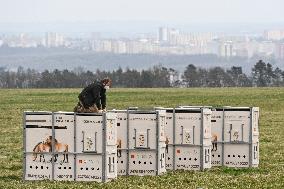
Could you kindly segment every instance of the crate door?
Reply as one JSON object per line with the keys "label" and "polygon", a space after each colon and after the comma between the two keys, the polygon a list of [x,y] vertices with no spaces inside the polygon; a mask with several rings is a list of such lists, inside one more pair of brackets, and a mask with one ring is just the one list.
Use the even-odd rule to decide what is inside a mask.
{"label": "crate door", "polygon": [[74,118],[74,114],[68,113],[54,113],[55,134],[54,139],[55,143],[54,144],[54,151],[55,155],[54,160],[55,160],[54,165],[54,179],[57,180],[70,180],[70,181],[75,179],[74,170]]}
{"label": "crate door", "polygon": [[103,136],[103,118],[102,114],[95,114],[91,115],[85,114],[76,115],[76,152],[78,153],[76,159],[76,181],[96,181],[100,182],[103,181],[103,169],[106,167],[103,167],[103,155],[102,157],[103,149],[103,140],[106,140],[105,136]]}
{"label": "crate door", "polygon": [[25,136],[24,141],[25,157],[24,176],[25,180],[43,180],[47,179],[52,180],[52,163],[51,158],[52,160],[51,146],[52,126],[52,113],[38,113],[34,112],[32,113],[28,113],[24,114],[24,128]]}

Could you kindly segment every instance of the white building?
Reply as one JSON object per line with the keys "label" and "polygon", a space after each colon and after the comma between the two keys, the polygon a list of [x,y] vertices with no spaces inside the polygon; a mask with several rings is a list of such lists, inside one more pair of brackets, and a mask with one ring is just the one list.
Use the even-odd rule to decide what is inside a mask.
{"label": "white building", "polygon": [[175,29],[169,29],[168,32],[168,40],[171,45],[177,45],[178,43],[178,38],[180,33],[179,30]]}
{"label": "white building", "polygon": [[258,53],[259,55],[266,56],[270,56],[274,54],[275,54],[275,44],[271,41],[264,41],[260,43],[259,42]]}
{"label": "white building", "polygon": [[112,41],[112,52],[116,54],[123,54],[127,52],[126,45],[127,44],[123,41],[119,41],[120,40],[116,41]]}
{"label": "white building", "polygon": [[284,30],[267,30],[269,31],[265,31],[264,34],[264,38],[267,40],[279,40],[284,39]]}
{"label": "white building", "polygon": [[58,34],[58,33],[51,32],[47,32],[45,38],[45,43],[44,45],[49,48],[52,47],[57,47],[64,46],[64,39],[63,35]]}
{"label": "white building", "polygon": [[158,33],[158,39],[160,42],[165,41],[163,42],[168,41],[168,28],[162,27],[160,27]]}
{"label": "white building", "polygon": [[235,55],[239,57],[249,57],[248,46],[248,42],[236,42],[235,44],[234,42],[234,47]]}
{"label": "white building", "polygon": [[112,52],[112,42],[109,40],[105,40],[101,41],[101,45],[100,48],[101,46],[100,50],[103,52]]}
{"label": "white building", "polygon": [[224,41],[226,42],[222,42],[220,45],[220,49],[219,56],[227,58],[229,58],[233,57],[234,53],[233,52],[233,42],[231,41]]}
{"label": "white building", "polygon": [[276,48],[275,57],[278,59],[284,60],[284,43],[278,43],[277,45],[276,43]]}

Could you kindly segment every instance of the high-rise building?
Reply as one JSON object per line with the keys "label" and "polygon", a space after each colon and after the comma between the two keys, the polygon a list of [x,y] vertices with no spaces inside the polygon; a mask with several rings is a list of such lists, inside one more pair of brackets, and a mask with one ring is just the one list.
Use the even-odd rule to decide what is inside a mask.
{"label": "high-rise building", "polygon": [[142,53],[143,47],[141,42],[137,41],[135,41],[131,40],[130,42],[129,40],[126,46],[127,53],[131,54],[135,54]]}
{"label": "high-rise building", "polygon": [[267,40],[280,40],[284,39],[284,30],[267,30],[269,31],[265,31],[264,34],[264,38]]}
{"label": "high-rise building", "polygon": [[275,44],[273,42],[269,41],[264,41],[260,42],[258,47],[258,51],[257,53],[262,56],[270,56],[274,54],[275,54]]}
{"label": "high-rise building", "polygon": [[277,44],[276,45],[276,50],[275,57],[278,59],[284,60],[284,43],[279,43]]}
{"label": "high-rise building", "polygon": [[244,42],[243,41],[239,42],[236,42],[234,43],[235,55],[239,57],[247,57],[249,56],[248,49],[248,42]]}
{"label": "high-rise building", "polygon": [[176,45],[178,44],[179,30],[175,29],[168,29],[168,40],[171,45]]}
{"label": "high-rise building", "polygon": [[109,40],[104,40],[104,42],[103,40],[101,44],[102,46],[102,51],[105,52],[112,52],[112,42]]}
{"label": "high-rise building", "polygon": [[251,40],[253,41],[249,41],[247,44],[248,57],[250,58],[254,56],[256,53],[257,55],[258,49],[259,44],[261,43],[255,40]]}
{"label": "high-rise building", "polygon": [[222,42],[220,46],[220,56],[222,57],[229,58],[233,57],[233,42],[231,41],[224,41],[226,42]]}
{"label": "high-rise building", "polygon": [[112,41],[112,52],[118,54],[122,54],[126,53],[126,43],[123,41]]}
{"label": "high-rise building", "polygon": [[64,37],[61,35],[57,33],[51,32],[47,32],[45,38],[45,46],[49,48],[52,47],[57,47],[64,46]]}
{"label": "high-rise building", "polygon": [[168,41],[168,28],[162,27],[160,27],[158,33],[158,39],[161,43],[162,42]]}

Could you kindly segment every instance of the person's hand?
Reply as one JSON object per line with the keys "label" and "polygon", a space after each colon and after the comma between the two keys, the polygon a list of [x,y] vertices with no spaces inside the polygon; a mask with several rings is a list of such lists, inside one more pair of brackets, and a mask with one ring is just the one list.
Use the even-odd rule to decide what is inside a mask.
{"label": "person's hand", "polygon": [[107,112],[106,108],[101,111],[103,112]]}
{"label": "person's hand", "polygon": [[102,113],[104,111],[100,109],[99,111],[98,109],[98,113]]}

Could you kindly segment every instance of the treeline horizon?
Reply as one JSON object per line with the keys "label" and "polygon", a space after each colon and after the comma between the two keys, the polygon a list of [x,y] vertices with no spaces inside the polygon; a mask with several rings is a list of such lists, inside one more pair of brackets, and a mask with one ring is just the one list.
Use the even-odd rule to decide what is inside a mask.
{"label": "treeline horizon", "polygon": [[70,71],[66,69],[62,71],[57,69],[50,71],[46,70],[42,72],[32,69],[25,69],[22,67],[18,67],[17,71],[6,70],[4,67],[0,67],[0,88],[81,88],[95,81],[108,77],[112,79],[112,87],[119,88],[147,88],[170,87],[284,87],[284,71],[277,67],[275,69],[270,63],[266,63],[260,60],[252,67],[250,75],[246,75],[243,71],[242,67],[233,66],[229,69],[225,69],[221,67],[214,67],[207,69],[190,64],[185,69],[181,75],[176,70],[158,65],[148,69],[139,70],[126,68],[124,71],[121,67],[113,71],[103,71],[99,70],[92,72],[88,70],[86,72],[81,66]]}

